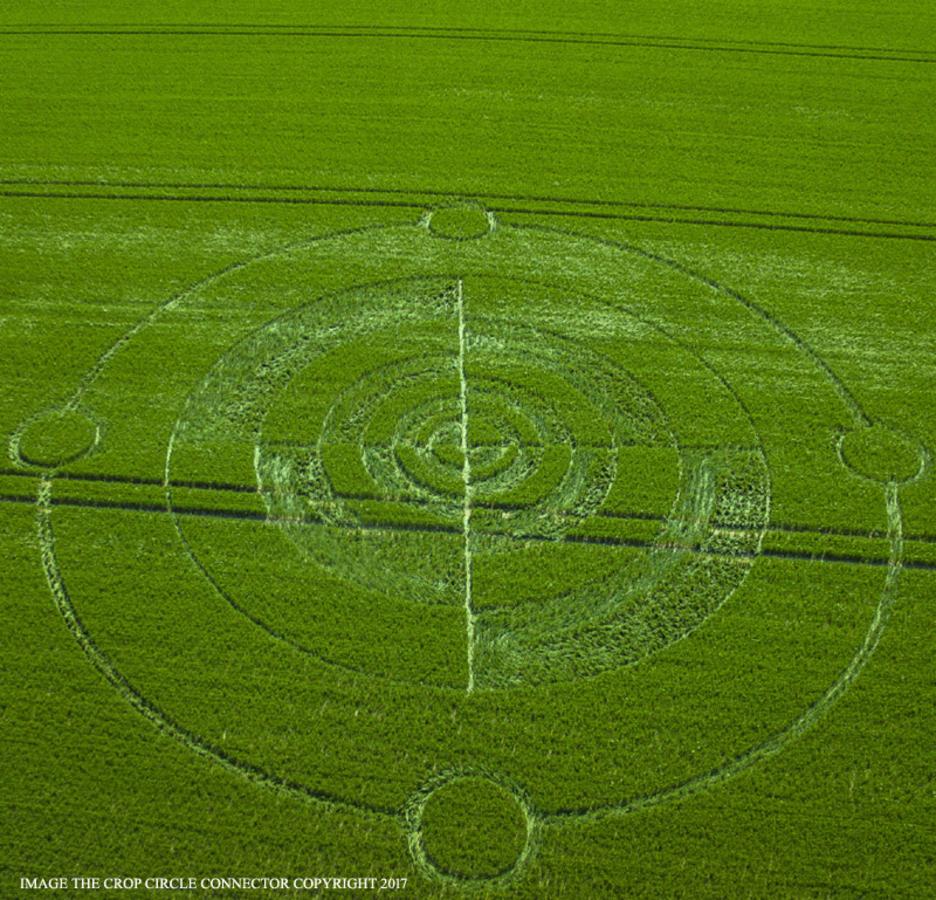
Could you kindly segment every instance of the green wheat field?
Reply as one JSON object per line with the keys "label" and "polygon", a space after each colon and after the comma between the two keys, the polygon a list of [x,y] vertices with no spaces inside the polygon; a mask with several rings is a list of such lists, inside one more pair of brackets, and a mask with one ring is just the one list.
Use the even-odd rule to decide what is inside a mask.
{"label": "green wheat field", "polygon": [[922,2],[528,2],[496,3],[10,2],[0,10],[0,496],[2,571],[0,896],[357,896],[575,898],[630,897],[936,897],[936,6]]}

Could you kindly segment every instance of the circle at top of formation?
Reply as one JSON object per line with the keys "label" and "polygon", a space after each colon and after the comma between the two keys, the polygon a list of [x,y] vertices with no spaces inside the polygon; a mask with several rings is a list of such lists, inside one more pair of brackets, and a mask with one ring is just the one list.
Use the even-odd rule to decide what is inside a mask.
{"label": "circle at top of formation", "polygon": [[427,226],[431,234],[437,237],[455,241],[471,240],[481,238],[493,231],[495,224],[494,216],[478,204],[462,203],[439,207],[431,211],[426,218]]}

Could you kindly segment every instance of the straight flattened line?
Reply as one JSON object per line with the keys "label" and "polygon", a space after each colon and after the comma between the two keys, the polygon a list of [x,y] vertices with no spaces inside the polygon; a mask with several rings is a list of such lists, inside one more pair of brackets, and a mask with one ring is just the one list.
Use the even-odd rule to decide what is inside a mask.
{"label": "straight flattened line", "polygon": [[[353,200],[298,197],[207,195],[122,194],[89,192],[0,191],[0,197],[28,199],[69,200],[96,200],[129,202],[146,201],[151,202],[248,203],[417,209],[422,210],[426,205],[418,202],[381,200]],[[491,213],[629,221],[677,225],[724,227],[858,237],[932,242],[936,241],[936,235],[868,231],[853,229],[827,228],[765,223],[743,222],[709,219],[692,219],[663,216],[599,212],[582,210],[532,209],[513,207],[490,207]]]}
{"label": "straight flattened line", "polygon": [[472,574],[471,531],[470,526],[472,506],[472,493],[471,470],[468,435],[468,398],[466,368],[466,332],[464,308],[464,293],[463,282],[460,277],[456,285],[458,322],[458,356],[460,419],[460,440],[463,459],[462,475],[463,485],[463,537],[464,543],[465,597],[464,601],[466,621],[467,663],[468,673],[467,692],[471,693],[474,688],[475,616],[472,599]]}
{"label": "straight flattened line", "polygon": [[336,30],[331,31],[302,29],[271,31],[254,28],[221,30],[201,28],[135,28],[131,29],[89,28],[68,30],[66,29],[34,29],[0,30],[0,37],[15,36],[90,36],[122,37],[153,36],[244,37],[369,39],[548,44],[552,45],[587,46],[723,53],[907,63],[935,63],[934,57],[892,55],[888,53],[858,53],[849,51],[815,50],[760,46],[705,45],[663,40],[631,40],[509,34],[442,32],[429,33],[423,32],[362,31]]}
{"label": "straight flattened line", "polygon": [[[476,441],[471,444],[471,449],[506,449],[513,447],[520,449],[547,449],[557,445],[542,442],[522,441]],[[310,450],[315,448],[316,444],[308,442],[270,439],[264,439],[261,443],[266,447]],[[576,449],[606,451],[614,449],[610,442],[606,444],[598,443],[586,443],[576,444]],[[375,441],[368,444],[369,448],[388,451],[399,445],[391,441]],[[636,446],[635,442],[628,443],[622,442],[617,446]]]}
{"label": "straight flattened line", "polygon": [[125,189],[279,191],[316,193],[383,194],[416,197],[442,197],[451,198],[466,197],[539,203],[554,203],[586,206],[643,209],[662,209],[691,212],[722,213],[765,217],[875,224],[919,228],[936,228],[936,222],[789,211],[765,210],[736,207],[645,201],[602,199],[547,195],[443,190],[432,188],[394,188],[259,183],[107,181],[88,179],[70,179],[0,178],[0,185],[118,188]]}

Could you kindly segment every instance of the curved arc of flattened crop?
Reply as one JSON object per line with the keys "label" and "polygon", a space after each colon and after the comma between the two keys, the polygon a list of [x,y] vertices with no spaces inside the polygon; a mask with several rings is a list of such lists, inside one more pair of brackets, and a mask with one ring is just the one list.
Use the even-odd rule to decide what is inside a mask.
{"label": "curved arc of flattened crop", "polygon": [[57,560],[52,522],[52,478],[46,477],[41,480],[37,497],[37,532],[42,565],[56,608],[84,654],[110,685],[139,713],[160,731],[195,753],[254,783],[303,801],[312,801],[337,810],[361,812],[393,819],[401,819],[399,810],[346,800],[272,773],[232,756],[178,723],[154,703],[142,695],[102,649],[98,646],[78,615],[68,591]]}
{"label": "curved arc of flattened crop", "polygon": [[212,272],[168,297],[135,323],[103,352],[81,379],[79,385],[62,408],[70,410],[77,408],[83,396],[104,370],[111,359],[139,333],[162,315],[202,288],[262,260],[274,258],[305,246],[309,246],[324,240],[375,231],[399,226],[377,224],[346,229],[293,242],[234,262]]}
{"label": "curved arc of flattened crop", "polygon": [[897,486],[889,483],[884,490],[891,550],[883,590],[862,643],[848,664],[826,691],[801,714],[764,741],[738,755],[724,765],[654,793],[634,797],[621,803],[589,808],[560,810],[552,813],[538,812],[543,824],[563,824],[576,821],[605,819],[660,805],[668,801],[685,799],[711,786],[740,774],[758,762],[778,752],[790,740],[808,731],[833,706],[866,666],[878,645],[887,625],[897,594],[903,554],[903,522]]}
{"label": "curved arc of flattened crop", "polygon": [[[872,422],[854,395],[828,364],[811,346],[791,329],[764,308],[739,292],[673,259],[630,244],[600,237],[587,236],[590,240],[609,247],[625,251],[655,262],[705,285],[740,304],[767,323],[789,341],[815,365],[828,379],[842,400],[859,423],[867,425]],[[509,227],[520,230],[545,232],[561,235],[581,237],[582,236],[564,229],[541,225],[513,225]]]}

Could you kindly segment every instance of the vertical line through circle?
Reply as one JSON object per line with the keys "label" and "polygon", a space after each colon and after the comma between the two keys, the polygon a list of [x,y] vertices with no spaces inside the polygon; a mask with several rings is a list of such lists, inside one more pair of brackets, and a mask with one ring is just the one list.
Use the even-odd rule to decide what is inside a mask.
{"label": "vertical line through circle", "polygon": [[464,600],[466,620],[467,644],[467,667],[468,671],[467,692],[471,693],[474,688],[474,672],[473,667],[475,631],[475,615],[472,603],[472,560],[470,543],[471,497],[471,469],[468,442],[468,414],[467,381],[465,370],[466,349],[463,280],[459,278],[456,284],[456,301],[458,316],[458,338],[459,344],[458,363],[460,386],[460,427],[461,449],[463,456],[462,476],[464,488],[463,499],[463,525],[465,584],[465,596]]}

